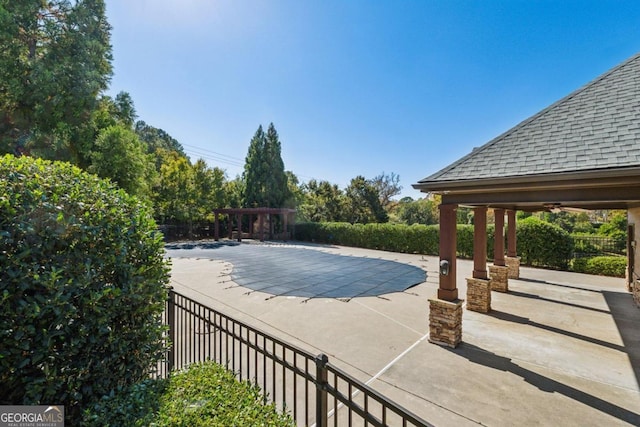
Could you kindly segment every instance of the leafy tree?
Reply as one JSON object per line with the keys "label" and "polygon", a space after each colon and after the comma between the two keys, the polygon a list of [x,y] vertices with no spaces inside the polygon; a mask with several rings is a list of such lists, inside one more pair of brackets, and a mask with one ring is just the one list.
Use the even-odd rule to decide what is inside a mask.
{"label": "leafy tree", "polygon": [[167,223],[172,221],[183,222],[192,222],[195,217],[196,196],[193,191],[194,183],[194,171],[189,161],[186,157],[180,156],[178,152],[165,150],[162,152],[163,160],[159,172],[159,177],[157,186],[154,192],[153,201],[156,208],[156,217],[160,222]]}
{"label": "leafy tree", "polygon": [[244,189],[243,203],[245,207],[269,207],[273,208],[284,207],[285,203],[290,197],[286,174],[281,156],[281,144],[276,130],[272,122],[265,134],[261,125],[260,125],[250,143],[243,173]]}
{"label": "leafy tree", "polygon": [[2,151],[19,153],[31,151],[38,155],[80,163],[87,155],[78,144],[80,140],[78,134],[98,104],[97,95],[107,88],[112,72],[111,62],[110,27],[106,19],[104,0],[78,0],[72,4],[69,0],[24,0],[18,1],[0,0],[0,145]]}
{"label": "leafy tree", "polygon": [[289,198],[285,203],[285,207],[294,208],[300,205],[304,202],[305,196],[300,184],[298,178],[294,173],[290,171],[286,171],[287,182]]}
{"label": "leafy tree", "polygon": [[400,194],[402,190],[402,186],[399,184],[400,180],[400,176],[392,172],[390,175],[386,175],[384,172],[372,179],[371,183],[378,193],[381,206],[389,213],[392,203],[393,203],[392,198]]}
{"label": "leafy tree", "polygon": [[319,181],[312,179],[301,187],[305,199],[298,206],[298,214],[299,218],[305,221],[320,222],[333,222],[346,221],[345,211],[347,201],[343,192],[338,186],[327,181]]}
{"label": "leafy tree", "polygon": [[196,197],[196,216],[198,220],[212,220],[213,209],[225,206],[226,199],[224,189],[225,174],[223,170],[219,168],[209,168],[203,159],[199,159],[193,166],[193,191]]}
{"label": "leafy tree", "polygon": [[437,205],[432,201],[427,198],[420,199],[415,201],[409,197],[400,200],[398,207],[398,215],[400,220],[408,225],[417,224],[422,224],[429,225],[438,223],[437,209],[438,209]]}
{"label": "leafy tree", "polygon": [[146,153],[145,146],[133,131],[121,125],[115,125],[104,129],[97,138],[92,156],[92,162],[89,170],[104,178],[109,178],[130,194],[147,198],[149,191],[149,183],[154,170],[152,160]]}
{"label": "leafy tree", "polygon": [[347,211],[348,221],[352,223],[360,223],[365,224],[371,222],[384,223],[388,221],[388,216],[380,202],[379,194],[376,188],[371,182],[366,180],[363,176],[358,176],[352,180],[346,190],[347,204]]}
{"label": "leafy tree", "polygon": [[166,131],[152,126],[140,120],[135,123],[135,131],[139,138],[146,143],[149,153],[156,154],[159,162],[161,161],[162,156],[156,153],[159,149],[173,151],[184,157],[187,157],[181,144],[174,138],[169,135]]}

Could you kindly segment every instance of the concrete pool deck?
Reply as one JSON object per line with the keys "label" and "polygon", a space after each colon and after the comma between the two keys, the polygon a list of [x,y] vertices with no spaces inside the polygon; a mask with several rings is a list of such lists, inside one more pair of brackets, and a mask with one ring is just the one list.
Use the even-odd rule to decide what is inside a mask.
{"label": "concrete pool deck", "polygon": [[[426,281],[404,291],[349,299],[278,296],[245,288],[232,281],[232,265],[215,254],[215,249],[193,247],[189,249],[167,249],[172,261],[172,284],[176,290],[215,309],[315,353],[326,353],[334,364],[435,425],[563,425],[640,425],[640,313],[621,279],[521,267],[520,280],[509,279],[509,293],[492,292],[492,313],[484,314],[463,310],[463,342],[454,350],[428,343],[428,298],[435,296],[438,285],[437,257],[394,253],[353,248],[302,244],[290,244],[301,250],[395,261],[426,270]],[[457,283],[462,299],[466,293],[466,277],[471,277],[472,261],[458,260]]]}

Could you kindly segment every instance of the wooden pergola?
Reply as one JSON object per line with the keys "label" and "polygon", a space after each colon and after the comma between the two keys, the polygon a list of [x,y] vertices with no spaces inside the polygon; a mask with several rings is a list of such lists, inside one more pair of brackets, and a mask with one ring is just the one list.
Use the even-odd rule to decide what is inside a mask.
{"label": "wooden pergola", "polygon": [[[281,208],[228,208],[214,209],[214,236],[216,241],[220,239],[219,215],[227,215],[228,233],[228,238],[233,240],[233,222],[235,218],[237,234],[237,241],[241,242],[243,233],[242,225],[244,216],[249,216],[249,227],[248,234],[249,238],[253,238],[258,237],[260,241],[265,241],[265,234],[269,236],[270,239],[274,237],[274,225],[273,216],[278,215],[282,216],[283,231],[281,240],[285,240],[292,239],[295,233],[295,209]],[[258,229],[256,233],[254,225],[256,217],[258,224]],[[268,233],[265,232],[266,225],[268,228]]]}
{"label": "wooden pergola", "polygon": [[[640,303],[640,287],[635,267],[638,263],[634,245],[639,236],[634,224],[640,224],[640,55],[636,55],[583,87],[438,172],[413,185],[424,193],[440,194],[442,198],[440,209],[440,273],[437,297],[430,300],[430,329],[432,342],[455,347],[461,340],[461,322],[462,310],[456,282],[456,209],[461,205],[474,210],[474,267],[472,277],[467,279],[467,309],[482,312],[491,311],[491,291],[508,292],[508,279],[519,276],[516,240],[516,211],[558,211],[572,208],[593,209],[627,209],[629,226],[627,284]],[[489,208],[495,211],[495,249],[493,265],[486,267],[486,217]],[[508,227],[506,256],[504,245],[505,215]]]}

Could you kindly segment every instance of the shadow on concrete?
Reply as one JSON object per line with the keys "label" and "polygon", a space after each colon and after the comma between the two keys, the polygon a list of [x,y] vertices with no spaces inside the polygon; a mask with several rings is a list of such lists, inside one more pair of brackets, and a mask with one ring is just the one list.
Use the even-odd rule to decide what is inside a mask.
{"label": "shadow on concrete", "polygon": [[543,324],[533,321],[528,318],[501,311],[492,310],[488,315],[497,319],[530,326],[563,335],[569,337],[581,340],[612,349],[624,352],[626,347],[598,339],[551,326]]}
{"label": "shadow on concrete", "polygon": [[589,292],[599,293],[603,292],[601,290],[593,289],[570,285],[557,283],[544,280],[525,278],[521,277],[516,280],[532,283],[537,283],[541,284],[548,285],[573,289],[581,290]]}
{"label": "shadow on concrete", "polygon": [[569,398],[591,407],[616,418],[634,425],[640,425],[640,414],[629,410],[557,381],[522,367],[515,363],[510,359],[485,350],[481,348],[465,342],[463,342],[455,349],[446,349],[449,351],[474,363],[487,367],[506,372],[509,372],[520,377],[526,382],[544,392],[561,394]]}
{"label": "shadow on concrete", "polygon": [[601,309],[577,304],[564,301],[560,301],[544,297],[537,295],[509,289],[508,294],[511,295],[526,298],[534,299],[542,301],[554,303],[572,307],[582,309],[593,311],[606,314],[611,314],[608,310]]}
{"label": "shadow on concrete", "polygon": [[633,300],[633,296],[629,293],[602,291],[622,340],[624,347],[624,351],[628,356],[636,378],[637,383],[640,385],[640,309]]}

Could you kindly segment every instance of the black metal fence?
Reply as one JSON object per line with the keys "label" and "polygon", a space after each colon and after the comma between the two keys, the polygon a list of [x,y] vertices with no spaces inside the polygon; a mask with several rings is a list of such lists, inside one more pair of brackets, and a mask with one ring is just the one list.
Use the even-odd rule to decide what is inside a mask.
{"label": "black metal fence", "polygon": [[619,239],[607,236],[589,235],[572,235],[574,246],[574,258],[608,255],[622,255],[626,254],[626,236]]}
{"label": "black metal fence", "polygon": [[314,355],[201,304],[170,289],[164,319],[169,327],[169,338],[172,343],[165,366],[161,367],[160,374],[165,376],[170,370],[184,368],[191,363],[212,360],[225,366],[237,375],[238,380],[247,380],[259,386],[264,392],[266,401],[274,402],[280,410],[288,412],[298,425],[323,427],[328,426],[362,425],[383,426],[430,426],[428,423],[330,363],[326,355]]}

